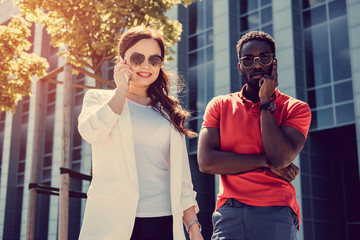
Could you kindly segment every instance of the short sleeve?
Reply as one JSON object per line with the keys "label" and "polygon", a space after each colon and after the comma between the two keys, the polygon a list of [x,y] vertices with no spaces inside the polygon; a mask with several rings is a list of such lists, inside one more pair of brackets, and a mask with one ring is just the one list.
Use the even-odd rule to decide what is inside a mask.
{"label": "short sleeve", "polygon": [[221,100],[219,97],[215,97],[209,102],[206,108],[203,118],[203,122],[202,127],[210,127],[219,128],[220,126],[220,116],[221,104]]}
{"label": "short sleeve", "polygon": [[305,137],[306,139],[308,133],[311,121],[311,111],[308,105],[304,102],[299,101],[298,103],[290,105],[287,116],[284,120],[282,124],[282,126],[290,126],[296,129],[302,133]]}

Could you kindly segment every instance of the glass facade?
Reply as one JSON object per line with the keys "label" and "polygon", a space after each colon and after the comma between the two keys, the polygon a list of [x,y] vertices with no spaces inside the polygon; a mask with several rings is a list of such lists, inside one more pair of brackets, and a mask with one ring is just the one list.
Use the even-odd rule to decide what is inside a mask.
{"label": "glass facade", "polygon": [[20,237],[21,219],[22,207],[24,184],[24,178],[27,136],[29,108],[29,97],[25,97],[17,105],[13,119],[12,132],[14,133],[12,136],[10,148],[11,148],[8,175],[8,180],[6,200],[6,206],[4,222],[4,228],[3,239],[16,239]]}
{"label": "glass facade", "polygon": [[[202,124],[202,119],[207,103],[212,99],[214,91],[214,72],[213,21],[213,0],[204,0],[202,1],[197,1],[186,8],[179,7],[179,21],[183,23],[183,32],[179,46],[178,58],[180,75],[184,77],[185,82],[187,86],[186,99],[183,100],[188,104],[186,108],[190,110],[192,114],[189,124],[189,128],[195,132],[199,132]],[[188,147],[190,163],[193,178],[194,188],[197,192],[197,199],[199,203],[201,211],[198,216],[204,229],[203,234],[205,239],[210,239],[212,227],[211,219],[211,215],[215,207],[213,199],[215,195],[214,188],[214,175],[203,174],[199,172],[197,161],[197,144],[198,138],[188,139]]]}
{"label": "glass facade", "polygon": [[351,67],[349,50],[348,27],[345,0],[327,1],[308,1],[304,0],[302,8],[303,22],[303,29],[305,54],[306,76],[307,99],[310,106],[312,108],[313,118],[311,129],[323,129],[353,123],[355,119],[354,112],[353,98],[352,91],[352,84]]}
{"label": "glass facade", "polygon": [[351,124],[346,126],[336,128],[329,130],[324,130],[311,132],[308,137],[307,142],[300,156],[301,164],[302,213],[303,219],[304,239],[308,240],[337,239],[351,240],[357,238],[360,228],[360,207],[357,205],[360,199],[358,194],[360,189],[358,167],[356,142],[355,125]]}
{"label": "glass facade", "polygon": [[230,53],[231,65],[231,92],[239,91],[245,82],[242,80],[241,76],[238,71],[237,66],[238,58],[236,50],[236,46],[241,36],[250,31],[256,31],[260,30],[265,32],[273,36],[273,17],[272,0],[230,0],[229,2],[230,10],[230,19],[231,17],[230,26],[230,43],[231,49]]}
{"label": "glass facade", "polygon": [[[82,107],[82,103],[85,90],[82,88],[72,87],[72,102],[71,137],[71,152],[69,168],[77,172],[81,172],[82,150],[82,139],[77,129],[77,125],[78,123],[77,118],[79,115]],[[77,240],[80,232],[81,224],[81,205],[82,203],[81,198],[70,197],[69,200],[69,219],[68,240]],[[73,178],[70,178],[70,182],[69,187],[70,191],[82,192],[82,180]],[[73,83],[81,85],[85,85],[85,77],[82,73],[78,75],[73,77]]]}
{"label": "glass facade", "polygon": [[[307,142],[301,154],[301,175],[304,236],[305,240],[332,239],[355,239],[360,231],[360,208],[353,202],[359,202],[360,198],[358,193],[360,189],[355,128],[355,118],[349,45],[349,39],[346,0],[303,0],[301,8],[305,73],[304,88],[307,101],[312,110],[312,121]],[[300,58],[301,52],[294,54]]]}
{"label": "glass facade", "polygon": [[[41,142],[41,146],[39,150],[39,155],[38,184],[49,186],[58,186],[58,183],[52,183],[53,150],[55,118],[56,92],[57,85],[49,82],[44,82],[43,84],[44,98],[42,103],[44,107],[41,114],[43,119],[43,127],[40,134]],[[49,231],[50,195],[46,194],[37,194],[36,199],[35,236],[36,239],[47,239]],[[50,44],[50,38],[44,29],[43,34],[43,41],[46,43],[42,45],[42,56],[48,59],[50,67],[49,71],[55,70],[58,67],[57,48],[53,48]]]}

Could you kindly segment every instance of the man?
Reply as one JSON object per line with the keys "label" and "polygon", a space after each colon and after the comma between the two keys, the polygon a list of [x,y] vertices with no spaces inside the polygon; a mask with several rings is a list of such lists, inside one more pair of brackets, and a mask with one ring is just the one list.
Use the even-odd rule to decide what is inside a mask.
{"label": "man", "polygon": [[230,94],[213,98],[209,103],[206,109],[198,145],[198,159],[200,171],[207,173],[221,175],[216,210],[213,215],[213,240],[227,239],[268,240],[285,240],[296,239],[296,235],[300,222],[300,212],[296,197],[295,189],[290,182],[295,178],[300,170],[292,162],[304,146],[311,119],[311,111],[307,104],[284,94],[277,90],[278,83],[277,62],[275,55],[276,43],[267,33],[259,31],[253,31],[244,35],[237,44],[238,59],[238,69],[246,83],[240,92]]}

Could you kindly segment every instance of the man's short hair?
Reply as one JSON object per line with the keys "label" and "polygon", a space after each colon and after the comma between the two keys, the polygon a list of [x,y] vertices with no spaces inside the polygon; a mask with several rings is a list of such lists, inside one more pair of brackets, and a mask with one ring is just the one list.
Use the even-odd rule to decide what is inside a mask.
{"label": "man's short hair", "polygon": [[270,45],[272,53],[275,55],[276,45],[276,44],[273,38],[268,34],[262,31],[250,31],[242,36],[240,40],[238,41],[237,46],[236,45],[238,58],[239,60],[241,56],[241,51],[242,47],[245,43],[253,40],[257,40],[266,42]]}

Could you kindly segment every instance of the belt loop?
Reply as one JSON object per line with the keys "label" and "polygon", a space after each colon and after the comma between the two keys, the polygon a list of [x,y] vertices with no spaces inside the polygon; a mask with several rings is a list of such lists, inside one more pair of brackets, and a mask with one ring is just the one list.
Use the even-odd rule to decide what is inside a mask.
{"label": "belt loop", "polygon": [[230,206],[233,207],[234,207],[235,203],[233,198],[228,199],[230,200]]}
{"label": "belt loop", "polygon": [[230,207],[233,207],[234,206],[234,202],[232,198],[231,198],[227,199],[227,200],[224,205],[226,205]]}

